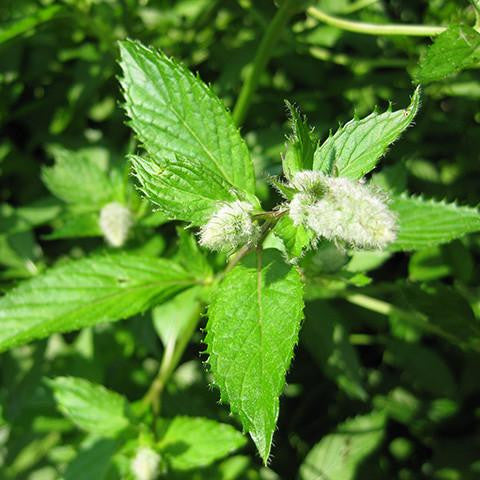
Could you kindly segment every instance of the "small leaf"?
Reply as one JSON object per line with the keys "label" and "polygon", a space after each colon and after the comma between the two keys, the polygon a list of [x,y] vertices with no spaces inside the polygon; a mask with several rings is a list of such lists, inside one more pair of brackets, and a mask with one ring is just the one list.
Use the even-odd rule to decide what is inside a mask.
{"label": "small leaf", "polygon": [[401,134],[412,122],[420,107],[420,90],[418,86],[407,109],[393,111],[389,110],[381,114],[375,112],[361,120],[353,119],[338,130],[334,135],[329,137],[315,152],[314,156],[313,169],[328,173],[330,169],[339,176],[354,179],[359,179],[372,170],[380,159],[386,152],[389,145],[399,138]]}
{"label": "small leaf", "polygon": [[317,480],[324,479],[353,480],[356,476],[356,472],[360,463],[378,447],[382,440],[384,434],[385,420],[383,413],[373,412],[367,415],[361,416],[350,419],[339,425],[336,432],[326,436],[317,444],[311,450],[306,457],[300,469],[300,480]]}
{"label": "small leaf", "polygon": [[427,200],[420,197],[408,197],[403,195],[393,198],[390,208],[398,215],[398,233],[396,241],[388,248],[393,251],[400,250],[413,250],[425,248],[448,242],[472,232],[480,230],[480,213],[474,208],[447,203],[443,201]]}
{"label": "small leaf", "polygon": [[192,317],[199,318],[202,310],[199,298],[199,287],[194,287],[180,293],[170,300],[162,304],[155,307],[152,312],[154,326],[157,333],[161,339],[164,346],[175,344],[178,338],[185,334],[185,330],[191,322]]}
{"label": "small leaf", "polygon": [[480,34],[472,27],[465,25],[451,25],[442,33],[435,38],[434,42],[428,49],[425,55],[420,62],[418,71],[416,73],[415,77],[418,82],[425,83],[441,80],[466,68],[472,67],[480,61]]}
{"label": "small leaf", "polygon": [[318,363],[326,375],[351,397],[366,401],[367,395],[363,385],[362,370],[356,351],[349,342],[348,337],[349,332],[343,320],[336,310],[324,302],[316,302],[307,304],[306,313],[306,320],[302,330],[302,343]]}
{"label": "small leaf", "polygon": [[176,261],[187,270],[194,274],[199,278],[203,279],[208,278],[213,274],[212,269],[205,255],[204,251],[200,250],[200,249],[194,235],[183,228],[177,227],[177,234],[179,239],[178,244],[178,251],[175,257]]}
{"label": "small leaf", "polygon": [[29,14],[5,23],[0,28],[0,44],[32,30],[36,27],[57,17],[64,12],[64,8],[60,5],[50,5],[45,7],[37,6],[34,12]]}
{"label": "small leaf", "polygon": [[116,440],[107,438],[95,439],[97,438],[87,438],[86,442],[84,442],[74,459],[69,463],[62,479],[65,480],[102,480],[106,478],[112,462],[112,458],[118,448],[118,444]]}
{"label": "small leaf", "polygon": [[129,420],[126,413],[128,403],[124,397],[99,385],[80,378],[72,377],[57,377],[48,380],[48,384],[53,390],[55,399],[61,412],[80,428],[89,432],[104,436],[114,436],[129,425]]}
{"label": "small leaf", "polygon": [[401,287],[400,291],[403,299],[415,315],[412,319],[418,327],[435,334],[440,335],[461,348],[480,351],[480,321],[476,318],[468,301],[452,288],[441,284],[415,285],[406,284]]}
{"label": "small leaf", "polygon": [[[126,109],[131,125],[142,142],[149,158],[133,163],[142,183],[146,172],[150,174],[147,187],[143,185],[146,195],[167,212],[171,210],[173,218],[179,218],[190,221],[185,212],[179,211],[179,203],[185,202],[193,213],[196,209],[194,194],[198,189],[198,197],[216,200],[225,199],[225,189],[239,195],[253,196],[255,185],[253,165],[246,145],[222,103],[202,81],[185,68],[160,52],[148,48],[137,42],[127,40],[120,43],[122,75],[121,81],[126,101]],[[177,187],[169,198],[166,184]],[[211,186],[204,182],[205,177],[211,177]],[[201,201],[200,209],[206,210],[205,201]],[[184,178],[191,167],[196,171]],[[156,185],[155,175],[162,175]],[[182,189],[186,189],[185,196],[181,194]],[[198,216],[191,221],[199,222]],[[175,206],[169,205],[170,200]],[[161,191],[156,195],[155,190]],[[171,175],[174,179],[169,181]]]}
{"label": "small leaf", "polygon": [[315,141],[312,134],[312,130],[297,108],[288,102],[285,102],[290,114],[290,122],[292,130],[291,136],[288,140],[285,156],[282,158],[282,162],[284,174],[288,179],[292,179],[294,174],[299,171],[312,169],[313,161],[313,157],[315,149]]}
{"label": "small leaf", "polygon": [[50,148],[55,160],[55,164],[51,167],[44,167],[42,171],[42,180],[50,191],[57,197],[67,203],[84,205],[90,205],[94,204],[100,206],[112,200],[115,196],[115,191],[112,183],[106,172],[102,170],[98,164],[84,152],[78,152],[70,151],[60,147]]}
{"label": "small leaf", "polygon": [[196,417],[185,417],[179,416],[168,422],[164,427],[164,433],[157,447],[161,454],[173,470],[181,471],[204,467],[230,454],[243,446],[246,442],[245,437],[233,427],[227,424],[217,422],[209,419]]}
{"label": "small leaf", "polygon": [[435,350],[419,344],[403,342],[399,340],[389,339],[387,343],[387,350],[391,357],[391,363],[397,364],[403,374],[404,373],[412,379],[414,384],[421,392],[425,391],[437,396],[442,397],[455,398],[457,394],[457,386],[452,373],[448,365],[440,355]]}
{"label": "small leaf", "polygon": [[245,430],[250,433],[264,462],[268,460],[279,409],[279,398],[284,386],[286,373],[291,361],[303,314],[303,289],[299,274],[294,268],[286,265],[277,250],[266,250],[248,256],[228,274],[218,288],[210,305],[206,339],[208,359],[215,383],[220,387],[221,400],[230,404],[231,411],[239,416]]}
{"label": "small leaf", "polygon": [[314,239],[314,232],[306,229],[303,225],[297,226],[294,225],[292,219],[286,215],[280,218],[273,231],[282,241],[289,259],[294,260],[302,256],[303,253],[309,246]]}
{"label": "small leaf", "polygon": [[0,352],[35,339],[44,338],[55,332],[65,332],[101,323],[125,319],[167,299],[176,293],[192,285],[194,281],[188,273],[172,261],[125,254],[97,256],[69,262],[53,268],[42,275],[23,283],[0,299],[0,319],[2,326],[0,333]]}

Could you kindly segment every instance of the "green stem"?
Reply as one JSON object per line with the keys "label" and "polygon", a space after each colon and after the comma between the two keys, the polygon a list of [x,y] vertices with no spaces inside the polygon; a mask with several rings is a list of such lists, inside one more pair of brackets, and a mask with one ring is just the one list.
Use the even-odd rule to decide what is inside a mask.
{"label": "green stem", "polygon": [[284,0],[267,29],[261,41],[257,51],[251,68],[243,85],[233,111],[233,116],[234,122],[238,125],[242,124],[250,107],[253,96],[256,90],[261,76],[265,68],[272,53],[274,45],[280,36],[284,27],[294,10],[295,0]]}
{"label": "green stem", "polygon": [[368,7],[374,4],[379,2],[379,0],[358,0],[347,6],[343,9],[342,9],[341,13],[346,14],[350,14],[358,11]]}
{"label": "green stem", "polygon": [[158,373],[145,396],[143,397],[142,402],[145,406],[152,406],[153,413],[155,417],[159,415],[161,407],[161,398],[164,390],[172,374],[176,368],[196,328],[201,316],[203,306],[199,306],[198,310],[194,312],[190,318],[188,323],[179,338],[172,338],[166,345]]}
{"label": "green stem", "polygon": [[376,24],[347,20],[338,17],[332,16],[315,7],[308,7],[307,14],[316,19],[331,26],[339,28],[351,32],[372,35],[383,35],[392,36],[399,35],[427,37],[438,35],[447,29],[445,27],[437,26],[415,25],[381,24]]}

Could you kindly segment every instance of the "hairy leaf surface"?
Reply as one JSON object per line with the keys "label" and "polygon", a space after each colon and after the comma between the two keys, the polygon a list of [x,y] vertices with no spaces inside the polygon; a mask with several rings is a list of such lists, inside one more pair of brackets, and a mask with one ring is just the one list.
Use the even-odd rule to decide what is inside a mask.
{"label": "hairy leaf surface", "polygon": [[429,48],[420,63],[419,68],[415,76],[417,81],[421,83],[427,83],[440,80],[452,74],[457,73],[463,69],[474,65],[480,61],[480,33],[468,25],[450,25],[448,29],[436,37],[433,44]]}
{"label": "hairy leaf surface", "polygon": [[48,380],[48,384],[52,387],[57,404],[62,413],[81,429],[104,436],[112,436],[127,427],[130,423],[126,413],[127,402],[124,397],[99,385],[81,378],[71,377],[58,377]]}
{"label": "hairy leaf surface", "polygon": [[390,207],[398,216],[398,233],[396,241],[390,246],[390,250],[415,250],[445,243],[469,233],[480,230],[480,212],[474,208],[447,203],[442,201],[428,200],[418,197],[399,196],[394,198]]}
{"label": "hairy leaf surface", "polygon": [[141,312],[154,304],[159,303],[194,283],[189,274],[175,263],[169,260],[149,258],[126,254],[118,254],[92,257],[70,262],[53,268],[44,274],[22,284],[0,299],[0,351],[40,338],[44,338],[55,332],[65,332],[104,322],[120,320]]}
{"label": "hairy leaf surface", "polygon": [[172,469],[181,471],[208,466],[215,461],[228,455],[245,444],[246,440],[242,434],[230,425],[199,417],[188,417],[178,416],[164,425],[165,431],[157,447]]}
{"label": "hairy leaf surface", "polygon": [[[218,184],[218,177],[222,178],[228,189],[253,195],[255,186],[253,166],[247,147],[223,104],[201,80],[184,67],[160,52],[152,50],[135,41],[125,41],[120,44],[123,77],[121,81],[126,101],[126,109],[131,124],[151,158],[141,160],[145,163],[144,170],[151,170],[150,163],[154,162],[161,167],[163,178],[173,176],[177,182],[182,175],[178,170],[193,167],[198,171],[194,173],[202,178],[187,192],[192,193],[198,188],[205,188],[200,184],[205,180],[202,170],[206,170],[205,176],[213,175],[213,183]],[[210,186],[213,191],[219,190],[214,199],[223,194],[223,186]],[[172,197],[172,201],[182,201],[177,191]],[[183,189],[191,180],[181,182]],[[148,198],[153,189],[145,189]],[[188,202],[193,200],[186,195],[183,201]],[[161,195],[160,204],[168,200]],[[160,181],[159,189],[164,192],[164,187]],[[176,163],[179,167],[170,173]],[[140,160],[135,163],[137,172]],[[153,194],[153,201],[159,201]],[[174,209],[171,215],[178,215]],[[155,186],[153,176],[151,185]]]}
{"label": "hairy leaf surface", "polygon": [[237,198],[227,181],[215,171],[211,169],[200,160],[176,157],[176,161],[165,160],[161,161],[151,160],[136,156],[130,156],[134,169],[135,175],[139,181],[141,190],[150,201],[170,218],[190,222],[195,225],[203,225],[218,208],[218,202],[231,202]]}
{"label": "hairy leaf surface", "polygon": [[303,170],[312,170],[313,158],[315,150],[315,140],[314,140],[311,127],[307,123],[305,118],[303,118],[299,110],[288,102],[286,102],[290,115],[290,122],[292,130],[292,134],[288,140],[286,152],[282,160],[283,170],[286,177],[290,180],[296,172]]}
{"label": "hairy leaf surface", "polygon": [[359,179],[374,168],[379,160],[386,152],[389,145],[399,138],[401,134],[412,122],[420,107],[420,89],[416,88],[410,104],[406,109],[394,111],[389,110],[380,114],[375,112],[363,119],[354,119],[338,129],[336,133],[330,137],[315,151],[313,165],[313,169],[327,173],[332,172],[351,179]]}
{"label": "hairy leaf surface", "polygon": [[206,340],[210,366],[215,382],[220,389],[222,401],[229,403],[232,412],[238,415],[244,427],[252,437],[265,463],[268,459],[279,410],[279,398],[285,382],[285,376],[291,361],[298,334],[303,313],[303,289],[299,274],[294,268],[285,264],[279,252],[275,250],[266,250],[250,256],[228,273],[216,292],[210,308]]}

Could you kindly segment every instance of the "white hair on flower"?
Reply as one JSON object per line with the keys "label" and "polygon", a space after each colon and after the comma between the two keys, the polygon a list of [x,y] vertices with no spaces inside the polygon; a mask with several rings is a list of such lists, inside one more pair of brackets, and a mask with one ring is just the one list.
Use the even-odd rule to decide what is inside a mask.
{"label": "white hair on flower", "polygon": [[382,249],[395,240],[397,227],[395,215],[388,209],[388,199],[386,195],[374,191],[363,183],[350,180],[346,178],[329,177],[319,172],[311,172],[307,171],[297,173],[292,182],[292,186],[301,192],[294,195],[290,207],[290,216],[295,224],[302,224],[310,228],[318,237],[334,241],[342,241],[354,247],[374,249]]}
{"label": "white hair on flower", "polygon": [[251,213],[254,207],[249,203],[241,201],[235,201],[223,204],[211,217],[206,225],[202,226],[200,233],[200,244],[211,250],[218,251],[230,252],[245,244],[254,244],[258,239],[260,231],[259,226],[252,220]]}
{"label": "white hair on flower", "polygon": [[131,470],[135,480],[155,480],[159,473],[160,455],[155,452],[154,450],[148,447],[141,447],[137,450],[136,454],[131,463]]}
{"label": "white hair on flower", "polygon": [[114,247],[119,247],[123,246],[128,237],[129,232],[133,222],[132,214],[127,207],[117,202],[112,202],[107,204],[101,209],[99,219],[99,225],[102,232],[107,243]]}

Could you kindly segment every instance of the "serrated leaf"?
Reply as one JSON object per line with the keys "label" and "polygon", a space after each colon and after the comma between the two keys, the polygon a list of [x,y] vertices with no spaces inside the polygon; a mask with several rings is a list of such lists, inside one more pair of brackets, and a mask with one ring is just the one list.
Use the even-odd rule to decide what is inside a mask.
{"label": "serrated leaf", "polygon": [[281,239],[284,245],[288,258],[293,260],[298,259],[309,246],[314,239],[314,232],[306,229],[303,225],[295,226],[289,216],[286,215],[281,217],[274,229],[274,233]]}
{"label": "serrated leaf", "polygon": [[318,363],[326,375],[333,381],[345,392],[352,397],[362,400],[366,400],[367,394],[363,386],[362,369],[357,353],[349,342],[348,337],[349,332],[342,318],[334,308],[330,307],[328,303],[318,301],[307,304],[306,313],[306,320],[301,334],[302,343]]}
{"label": "serrated leaf", "polygon": [[480,61],[480,33],[473,28],[467,25],[451,25],[442,33],[435,38],[434,42],[428,49],[425,55],[420,62],[418,71],[415,76],[416,80],[421,83],[427,83],[440,80],[448,76],[459,72],[476,64]]}
{"label": "serrated leaf", "polygon": [[209,169],[200,159],[189,159],[185,157],[177,157],[175,161],[146,159],[138,156],[130,156],[131,161],[142,192],[150,201],[171,219],[182,220],[199,226],[204,224],[219,207],[219,203],[233,201],[238,198],[227,181],[213,170]]}
{"label": "serrated leaf", "polygon": [[374,412],[367,415],[355,417],[344,422],[338,427],[336,432],[325,436],[319,443],[314,446],[305,459],[300,469],[300,480],[310,480],[331,479],[352,480],[355,476],[359,464],[378,447],[383,438],[385,423],[384,413]]}
{"label": "serrated leaf", "polygon": [[290,114],[290,122],[292,130],[291,136],[288,140],[286,148],[286,152],[282,160],[283,171],[285,176],[290,180],[296,172],[304,170],[312,170],[313,159],[315,148],[315,141],[312,134],[312,130],[297,108],[288,102],[285,102]]}
{"label": "serrated leaf", "polygon": [[[155,51],[133,41],[122,41],[120,46],[123,75],[121,81],[126,101],[126,109],[131,124],[149,155],[149,159],[143,162],[154,162],[162,169],[162,178],[168,177],[170,169],[176,164],[185,169],[185,162],[196,169],[196,175],[203,178],[202,170],[206,169],[213,174],[213,181],[218,182],[218,178],[222,178],[228,189],[240,194],[254,194],[255,180],[252,162],[246,145],[223,104],[201,80],[180,64],[169,58],[159,51]],[[188,194],[192,195],[197,188],[207,188],[199,182],[192,188],[188,189]],[[223,197],[225,191],[217,185],[213,191],[220,190],[213,198]],[[175,202],[181,201],[178,193],[171,198]],[[169,199],[161,197],[159,206]],[[182,188],[192,180],[182,181]],[[173,172],[173,176],[178,177],[178,172]],[[190,202],[189,198],[185,196],[185,202]],[[171,214],[180,215],[173,210]],[[152,177],[152,186],[156,185]]]}
{"label": "serrated leaf", "polygon": [[396,241],[390,245],[389,250],[413,250],[425,248],[448,242],[454,239],[462,237],[466,234],[480,230],[480,213],[474,208],[447,203],[442,201],[428,200],[418,197],[399,196],[393,198],[389,208],[397,214],[398,220],[398,232]]}
{"label": "serrated leaf", "polygon": [[264,462],[268,460],[279,409],[279,398],[285,382],[285,376],[291,361],[303,314],[303,289],[299,274],[294,268],[285,264],[277,250],[266,250],[248,256],[228,274],[218,288],[210,305],[206,339],[208,359],[215,383],[220,387],[221,400],[230,404],[231,411],[239,417],[246,431],[250,433]]}
{"label": "serrated leaf", "polygon": [[130,422],[126,413],[128,404],[124,397],[99,385],[78,377],[57,377],[48,381],[48,385],[52,388],[59,410],[76,425],[83,430],[103,436],[114,436],[128,426]]}
{"label": "serrated leaf", "polygon": [[0,352],[35,339],[46,337],[55,332],[65,332],[104,322],[114,321],[127,318],[143,311],[193,284],[195,280],[184,270],[174,262],[163,259],[156,259],[126,254],[113,254],[93,257],[70,262],[53,268],[42,275],[23,283],[0,300],[0,320],[2,327],[0,334]]}
{"label": "serrated leaf", "polygon": [[242,447],[246,442],[245,437],[230,425],[199,417],[188,417],[178,416],[164,425],[164,433],[157,446],[162,455],[173,470],[181,471],[205,467]]}
{"label": "serrated leaf", "polygon": [[78,152],[70,151],[60,147],[55,147],[50,150],[56,162],[52,167],[44,167],[42,170],[42,180],[50,191],[57,197],[67,203],[78,204],[83,206],[92,204],[100,206],[110,201],[115,198],[115,190],[111,181],[106,172],[101,169],[97,162],[83,152]]}
{"label": "serrated leaf", "polygon": [[336,133],[330,137],[314,152],[313,170],[319,170],[328,174],[331,172],[339,176],[354,179],[359,179],[372,170],[391,144],[400,137],[401,133],[411,124],[420,107],[420,90],[418,86],[412,97],[410,105],[405,109],[394,111],[389,110],[381,114],[374,112],[362,120],[354,119],[338,129]]}

